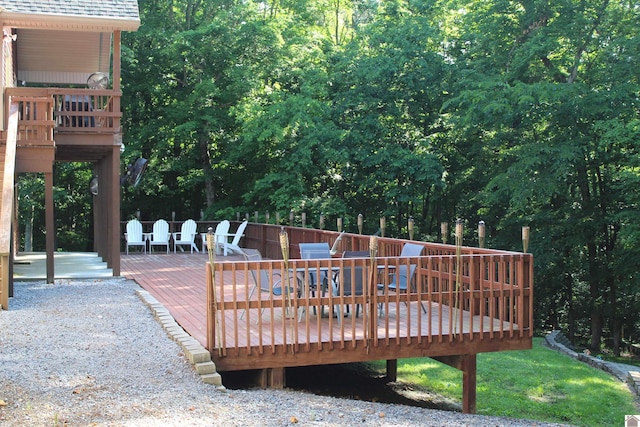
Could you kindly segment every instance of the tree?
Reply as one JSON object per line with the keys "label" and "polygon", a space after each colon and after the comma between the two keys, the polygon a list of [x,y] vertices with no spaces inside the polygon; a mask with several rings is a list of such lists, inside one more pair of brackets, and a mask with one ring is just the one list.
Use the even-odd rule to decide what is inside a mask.
{"label": "tree", "polygon": [[[131,72],[123,73],[123,80],[130,83],[124,88],[128,136],[134,141],[131,158],[140,155],[150,158],[146,181],[157,184],[142,186],[146,197],[143,208],[150,216],[167,216],[169,210],[177,211],[178,217],[193,216],[206,204],[207,208],[214,209],[218,199],[227,199],[228,205],[238,204],[244,191],[242,165],[229,163],[228,151],[238,138],[235,120],[230,111],[241,99],[253,90],[253,83],[259,74],[260,65],[271,57],[270,50],[276,42],[274,33],[270,27],[257,20],[255,12],[249,4],[233,2],[193,2],[185,1],[167,10],[164,3],[145,2],[142,9],[143,23],[149,17],[149,24],[131,36],[130,49],[122,59],[130,62],[132,67],[122,67]],[[167,14],[171,19],[165,21],[160,18],[159,13]],[[125,201],[125,211],[136,208]],[[189,194],[190,198],[185,202],[181,194]],[[137,58],[146,58],[143,65]],[[136,203],[140,204],[142,198],[138,196]]]}
{"label": "tree", "polygon": [[587,335],[593,351],[599,349],[604,336],[617,352],[625,331],[638,329],[639,278],[635,260],[638,255],[638,93],[639,18],[633,3],[603,0],[519,1],[324,0],[248,2],[242,1],[141,1],[143,27],[124,38],[123,72],[127,161],[143,155],[151,164],[139,189],[124,189],[123,218],[139,207],[147,217],[193,216],[206,205],[210,218],[235,212],[300,210],[317,219],[320,213],[344,218],[352,230],[359,212],[369,219],[364,232],[376,233],[378,215],[387,217],[388,235],[405,236],[408,217],[416,218],[418,239],[437,239],[440,221],[467,220],[465,244],[475,241],[474,224],[482,218],[488,226],[488,246],[521,251],[520,226],[530,225],[534,234],[529,250],[536,255],[536,317],[538,327],[566,327],[577,340]]}
{"label": "tree", "polygon": [[[626,294],[638,284],[621,277],[615,263],[620,244],[620,231],[630,226],[625,220],[635,206],[628,196],[634,192],[624,177],[634,170],[638,155],[635,134],[637,110],[638,76],[634,63],[640,50],[635,32],[638,17],[631,6],[606,1],[521,4],[507,1],[469,3],[460,17],[463,30],[451,49],[461,76],[449,108],[455,115],[455,125],[459,126],[460,144],[481,145],[489,163],[483,166],[496,169],[485,181],[484,194],[475,203],[495,220],[498,227],[511,228],[518,221],[532,224],[535,231],[545,237],[546,246],[537,248],[551,267],[539,266],[542,276],[550,280],[543,287],[569,308],[573,303],[562,294],[572,297],[583,282],[587,286],[590,320],[590,347],[599,351],[604,326],[612,333],[614,350],[618,351],[621,319],[618,305],[620,288]],[[549,275],[557,265],[566,274]],[[573,321],[578,315],[572,311],[566,316]],[[475,164],[470,158],[469,168]]]}

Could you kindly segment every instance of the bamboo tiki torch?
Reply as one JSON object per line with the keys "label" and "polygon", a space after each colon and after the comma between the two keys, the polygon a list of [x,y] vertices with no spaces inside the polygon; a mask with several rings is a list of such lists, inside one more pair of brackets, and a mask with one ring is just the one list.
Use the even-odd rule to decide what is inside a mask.
{"label": "bamboo tiki torch", "polygon": [[446,222],[441,222],[441,236],[443,244],[446,244],[447,242],[448,230],[448,223]]}
{"label": "bamboo tiki torch", "polygon": [[414,236],[414,219],[411,217],[409,217],[408,222],[408,227],[409,239],[412,240],[413,240]]}
{"label": "bamboo tiki torch", "polygon": [[526,253],[528,252],[528,249],[530,237],[530,227],[528,226],[523,226],[522,229],[523,252]]}

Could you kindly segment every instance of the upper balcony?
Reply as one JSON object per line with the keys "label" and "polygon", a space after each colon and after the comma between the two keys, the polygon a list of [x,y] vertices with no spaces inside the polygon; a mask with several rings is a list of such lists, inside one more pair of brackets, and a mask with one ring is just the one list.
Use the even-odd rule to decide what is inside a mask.
{"label": "upper balcony", "polygon": [[121,131],[120,122],[122,115],[120,108],[121,91],[106,89],[41,88],[7,88],[5,92],[5,104],[17,103],[19,111],[17,142],[18,148],[56,147],[55,160],[78,161],[88,161],[99,160],[115,145],[119,145],[120,141],[119,135]]}

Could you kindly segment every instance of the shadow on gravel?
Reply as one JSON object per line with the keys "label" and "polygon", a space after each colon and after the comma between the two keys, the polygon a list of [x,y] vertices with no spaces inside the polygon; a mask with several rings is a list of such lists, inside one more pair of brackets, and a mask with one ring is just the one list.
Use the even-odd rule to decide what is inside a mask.
{"label": "shadow on gravel", "polygon": [[[338,397],[356,400],[398,404],[419,407],[452,411],[461,411],[461,404],[449,401],[438,395],[429,392],[416,385],[398,382],[388,382],[384,376],[368,368],[365,364],[357,363],[350,364],[326,365],[292,368],[286,368],[286,388],[288,389],[320,395]],[[222,374],[224,386],[229,389],[247,389],[256,388],[258,371],[241,371],[239,372],[228,372]]]}

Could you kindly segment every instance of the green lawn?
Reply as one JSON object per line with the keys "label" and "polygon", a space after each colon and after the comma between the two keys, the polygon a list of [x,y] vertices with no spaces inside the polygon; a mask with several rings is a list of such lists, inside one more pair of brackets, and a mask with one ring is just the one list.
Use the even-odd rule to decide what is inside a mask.
{"label": "green lawn", "polygon": [[[634,396],[625,384],[608,374],[543,346],[542,338],[535,338],[532,350],[489,353],[478,354],[477,363],[477,414],[510,417],[550,422],[566,423],[583,426],[603,426],[624,425],[624,415],[640,413],[639,409],[634,406]],[[462,372],[428,358],[398,360],[398,381],[414,384],[453,401],[461,402],[462,390]],[[372,364],[378,370],[383,371],[385,365],[384,361]]]}

